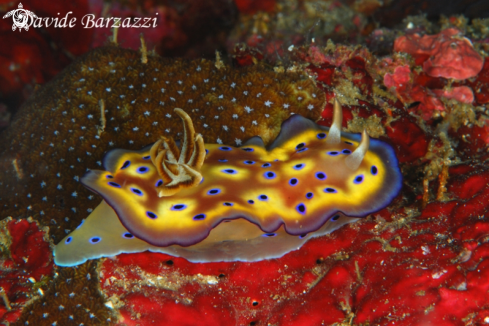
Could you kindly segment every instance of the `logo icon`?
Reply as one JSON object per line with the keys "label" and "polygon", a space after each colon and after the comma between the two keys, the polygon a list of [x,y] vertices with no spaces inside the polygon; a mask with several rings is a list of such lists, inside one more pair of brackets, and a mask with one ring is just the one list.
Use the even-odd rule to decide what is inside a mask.
{"label": "logo icon", "polygon": [[13,20],[12,30],[14,31],[18,28],[20,32],[23,28],[27,31],[34,21],[35,18],[38,18],[34,13],[28,10],[24,9],[23,10],[23,5],[19,2],[18,8],[10,11],[6,13],[3,17],[4,19],[9,17],[12,16]]}

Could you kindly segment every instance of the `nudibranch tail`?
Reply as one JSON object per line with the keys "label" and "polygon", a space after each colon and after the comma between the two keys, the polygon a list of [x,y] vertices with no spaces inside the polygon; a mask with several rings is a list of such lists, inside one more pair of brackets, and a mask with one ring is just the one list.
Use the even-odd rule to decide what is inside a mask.
{"label": "nudibranch tail", "polygon": [[184,128],[184,136],[180,152],[173,139],[164,137],[153,145],[150,151],[150,155],[151,159],[163,181],[162,184],[157,186],[159,197],[164,197],[171,196],[183,189],[196,186],[201,182],[202,178],[200,171],[205,158],[205,149],[203,139],[200,134],[196,134],[191,120],[187,113],[177,107],[174,111],[179,115],[183,122]]}
{"label": "nudibranch tail", "polygon": [[180,151],[172,138],[163,138],[151,147],[139,151],[117,150],[110,151],[103,160],[106,171],[91,170],[80,180],[84,185],[102,196],[104,200],[79,228],[67,236],[55,249],[55,263],[64,266],[73,266],[86,260],[114,255],[122,252],[157,251],[183,257],[196,262],[221,261],[251,261],[279,257],[292,250],[297,249],[310,238],[329,233],[344,225],[386,207],[399,193],[402,186],[402,177],[394,151],[390,145],[377,139],[370,139],[365,130],[361,135],[341,132],[341,106],[335,100],[332,128],[323,127],[299,115],[293,115],[283,123],[279,135],[267,148],[259,136],[252,137],[240,148],[218,144],[204,144],[201,136],[195,132],[188,116],[180,109],[175,110],[184,123],[184,134]]}

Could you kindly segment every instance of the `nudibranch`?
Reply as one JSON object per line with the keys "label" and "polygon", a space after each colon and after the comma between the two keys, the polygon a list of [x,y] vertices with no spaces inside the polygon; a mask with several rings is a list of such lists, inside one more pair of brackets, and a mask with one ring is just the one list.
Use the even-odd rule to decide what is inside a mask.
{"label": "nudibranch", "polygon": [[260,136],[253,137],[240,147],[204,143],[201,134],[196,134],[190,117],[181,109],[174,109],[184,122],[184,134],[180,149],[172,139],[164,137],[152,146],[136,151],[117,149],[107,153],[103,161],[104,171],[90,169],[80,181],[87,187],[103,197],[103,201],[80,226],[61,241],[54,249],[55,263],[61,266],[74,266],[91,259],[145,251],[161,252],[185,258],[192,262],[243,261],[251,262],[279,257],[302,246],[309,239],[329,233],[387,206],[400,191],[402,184],[402,176],[393,149],[385,142],[369,138],[365,130],[361,135],[341,132],[342,115],[340,104],[335,100],[332,128],[323,127],[299,115],[293,115],[283,123],[278,137],[266,148]]}

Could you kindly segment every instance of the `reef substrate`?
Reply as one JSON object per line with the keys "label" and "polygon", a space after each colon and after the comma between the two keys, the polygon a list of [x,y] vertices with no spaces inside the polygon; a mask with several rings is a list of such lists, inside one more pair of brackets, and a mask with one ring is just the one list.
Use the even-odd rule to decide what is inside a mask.
{"label": "reef substrate", "polygon": [[[365,48],[339,45],[329,42],[323,47],[315,44],[290,51],[291,62],[282,71],[298,69],[301,73],[280,87],[310,83],[307,101],[313,101],[312,94],[316,94],[315,111],[293,112],[322,118],[326,126],[331,124],[333,98],[337,96],[343,104],[343,127],[350,132],[359,132],[366,128],[370,136],[390,142],[395,148],[405,180],[402,193],[389,207],[327,236],[310,241],[300,249],[280,258],[253,263],[190,263],[183,259],[155,253],[127,254],[84,264],[76,268],[56,268],[43,288],[44,294],[23,309],[17,324],[53,325],[68,322],[90,324],[147,325],[164,322],[173,324],[306,325],[331,324],[358,325],[387,324],[475,325],[489,322],[489,270],[488,171],[487,166],[489,135],[487,96],[478,90],[488,88],[488,70],[484,42],[472,46],[484,62],[480,72],[468,79],[455,80],[431,75],[422,68],[427,59],[398,52],[386,58],[378,58]],[[117,147],[137,149],[154,141],[151,137],[170,128],[173,136],[179,133],[177,120],[166,120],[166,111],[158,116],[155,109],[146,111],[145,105],[158,107],[164,84],[153,87],[150,73],[141,62],[141,53],[115,48],[96,50],[79,61],[51,84],[38,92],[14,124],[17,129],[3,134],[14,147],[2,149],[2,163],[8,172],[0,185],[2,201],[7,198],[17,204],[3,208],[5,213],[23,221],[30,215],[42,227],[49,226],[49,236],[56,242],[88,214],[87,210],[99,202],[75,181],[87,168],[96,167],[105,150]],[[272,118],[276,126],[291,113],[278,109],[266,119],[267,106],[250,105],[250,114],[243,107],[242,116],[261,114],[256,126],[247,137],[257,134],[268,137],[259,124]],[[221,120],[213,131],[205,134],[207,119],[195,128],[209,141],[235,144],[240,125],[234,126],[227,138]],[[261,65],[259,51],[241,46],[235,57],[249,69],[267,75],[272,72]],[[234,119],[218,110],[221,92],[210,90],[205,97],[214,111],[206,119],[219,115],[229,128]],[[186,88],[173,88],[175,103],[190,112],[187,97],[182,101],[178,91],[191,92],[192,84],[186,84]],[[207,73],[219,73],[217,62],[206,62]],[[124,71],[126,82],[119,84],[122,75],[113,80],[111,70]],[[451,94],[466,94],[468,87],[474,94],[472,101]],[[225,100],[243,103],[243,99],[223,93]],[[173,61],[177,66],[173,72],[177,75],[186,63]],[[8,293],[9,301],[14,303],[17,292]],[[163,60],[148,57],[148,65]],[[64,92],[71,80],[73,93]],[[103,53],[125,53],[118,62],[114,54]],[[219,84],[232,89],[229,82],[220,80]],[[94,53],[104,60],[89,60]],[[194,61],[191,69],[205,66]],[[201,116],[194,112],[194,122]],[[421,94],[418,100],[412,94]]]}

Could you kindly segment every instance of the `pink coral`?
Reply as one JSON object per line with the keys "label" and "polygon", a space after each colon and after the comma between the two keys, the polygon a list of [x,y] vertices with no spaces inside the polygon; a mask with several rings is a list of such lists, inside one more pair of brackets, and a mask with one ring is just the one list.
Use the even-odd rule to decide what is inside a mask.
{"label": "pink coral", "polygon": [[471,42],[467,38],[461,37],[461,32],[455,28],[448,28],[435,35],[428,35],[420,36],[419,34],[405,35],[399,37],[395,40],[394,47],[394,51],[429,57],[423,64],[423,70],[429,75],[435,77],[440,77],[457,79],[462,80],[475,76],[481,71],[484,60],[474,49]]}
{"label": "pink coral", "polygon": [[439,97],[443,97],[449,99],[454,99],[462,103],[472,103],[474,100],[474,95],[472,89],[466,86],[456,86],[458,87],[454,87],[447,89],[433,89],[432,91],[435,95]]}
{"label": "pink coral", "polygon": [[443,111],[446,109],[440,99],[435,96],[437,95],[421,85],[413,83],[411,69],[407,66],[399,66],[395,68],[393,74],[387,73],[384,76],[384,85],[393,90],[401,101],[405,103],[421,102],[417,109],[425,120],[430,119],[435,111]]}

